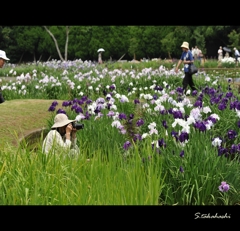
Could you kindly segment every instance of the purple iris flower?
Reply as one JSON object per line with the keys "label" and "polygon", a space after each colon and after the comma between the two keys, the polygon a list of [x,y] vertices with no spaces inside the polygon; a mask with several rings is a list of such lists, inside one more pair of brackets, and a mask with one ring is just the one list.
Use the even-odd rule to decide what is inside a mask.
{"label": "purple iris flower", "polygon": [[75,105],[74,103],[71,108],[71,110],[75,110],[77,107],[76,103]]}
{"label": "purple iris flower", "polygon": [[103,98],[98,98],[96,101],[97,104],[104,104],[105,103],[105,99]]}
{"label": "purple iris flower", "polygon": [[181,132],[181,134],[179,136],[179,140],[181,143],[184,142],[189,139],[189,134],[186,132]]}
{"label": "purple iris flower", "polygon": [[194,107],[202,107],[202,101],[198,100],[194,103]]}
{"label": "purple iris flower", "polygon": [[161,110],[160,113],[160,114],[164,115],[168,114],[168,111],[164,109],[165,110]]}
{"label": "purple iris flower", "polygon": [[127,119],[127,117],[124,113],[120,113],[119,116],[118,116],[120,120],[125,119]]}
{"label": "purple iris flower", "polygon": [[183,119],[183,115],[181,111],[173,111],[172,113],[174,118],[177,119],[177,118],[182,119]]}
{"label": "purple iris flower", "polygon": [[183,88],[179,87],[177,87],[176,90],[177,93],[183,94]]}
{"label": "purple iris flower", "polygon": [[173,109],[171,107],[169,110],[168,108],[168,113],[171,114],[173,114]]}
{"label": "purple iris flower", "polygon": [[221,185],[218,187],[221,192],[227,192],[230,188],[229,184],[228,184],[225,182],[221,182]]}
{"label": "purple iris flower", "polygon": [[134,118],[134,114],[130,114],[129,116],[129,120],[130,118],[131,120]]}
{"label": "purple iris flower", "polygon": [[176,141],[178,141],[178,132],[172,131],[171,134],[171,136],[175,137]]}
{"label": "purple iris flower", "polygon": [[107,92],[104,88],[103,93],[103,95],[106,96],[107,94]]}
{"label": "purple iris flower", "polygon": [[134,138],[133,139],[135,143],[137,140],[140,140],[138,141],[142,140],[142,136],[139,134],[134,134]]}
{"label": "purple iris flower", "polygon": [[162,124],[165,129],[169,128],[168,127],[167,122],[166,121],[162,121]]}
{"label": "purple iris flower", "polygon": [[212,96],[215,95],[216,91],[215,89],[211,88],[208,93],[208,94]]}
{"label": "purple iris flower", "polygon": [[51,105],[55,107],[56,105],[57,107],[58,103],[57,101],[53,101]]}
{"label": "purple iris flower", "polygon": [[226,154],[227,153],[227,149],[223,147],[218,147],[218,156],[221,156]]}
{"label": "purple iris flower", "polygon": [[87,99],[86,102],[86,104],[91,104],[92,102],[92,100],[91,99]]}
{"label": "purple iris flower", "polygon": [[194,125],[194,127],[198,129],[203,132],[206,131],[206,126],[204,122],[202,121],[197,121]]}
{"label": "purple iris flower", "polygon": [[198,92],[196,91],[198,90],[193,90],[192,92],[192,96],[196,96]]}
{"label": "purple iris flower", "polygon": [[163,87],[161,86],[155,86],[154,90],[161,91],[163,90]]}
{"label": "purple iris flower", "polygon": [[233,139],[237,137],[237,135],[236,131],[232,130],[229,130],[227,133],[227,135],[229,139]]}
{"label": "purple iris flower", "polygon": [[112,85],[108,88],[111,90],[115,90],[115,87],[116,86]]}
{"label": "purple iris flower", "polygon": [[239,151],[239,145],[235,144],[232,144],[230,149],[230,153],[233,154],[240,152]]}
{"label": "purple iris flower", "polygon": [[217,119],[212,117],[213,116],[210,116],[206,119],[212,121],[212,122],[214,125],[217,121]]}
{"label": "purple iris flower", "polygon": [[62,109],[58,109],[57,114],[61,114],[60,113],[66,114],[66,111]]}
{"label": "purple iris flower", "polygon": [[180,153],[180,157],[184,157],[184,151],[183,149]]}
{"label": "purple iris flower", "polygon": [[179,169],[182,174],[184,171],[183,167],[181,166],[180,165],[180,169]]}
{"label": "purple iris flower", "polygon": [[140,103],[139,99],[135,99],[134,102],[134,104],[139,104]]}
{"label": "purple iris flower", "polygon": [[79,106],[78,105],[75,109],[75,111],[77,114],[82,113],[83,113],[83,111],[81,107]]}
{"label": "purple iris flower", "polygon": [[73,99],[73,104],[78,103],[78,99],[76,98]]}
{"label": "purple iris flower", "polygon": [[80,105],[84,104],[84,102],[81,98],[79,101],[78,99],[78,104]]}
{"label": "purple iris flower", "polygon": [[144,124],[144,123],[143,119],[139,119],[136,123],[137,126],[139,127]]}
{"label": "purple iris flower", "polygon": [[233,95],[233,93],[231,92],[227,92],[226,95],[227,98],[231,98]]}
{"label": "purple iris flower", "polygon": [[62,105],[63,107],[67,107],[71,105],[71,102],[69,101],[63,101]]}
{"label": "purple iris flower", "polygon": [[110,110],[110,107],[113,105],[109,103],[107,105],[107,109]]}
{"label": "purple iris flower", "polygon": [[48,110],[49,111],[55,111],[55,106],[51,105]]}
{"label": "purple iris flower", "polygon": [[130,141],[126,141],[123,146],[124,149],[127,150],[128,150],[128,149],[131,145]]}
{"label": "purple iris flower", "polygon": [[113,111],[108,111],[110,112],[106,115],[109,117],[111,117],[115,115],[115,112]]}
{"label": "purple iris flower", "polygon": [[163,138],[159,140],[158,139],[158,143],[159,147],[163,147],[166,148],[166,144]]}
{"label": "purple iris flower", "polygon": [[91,115],[87,110],[85,114],[85,119],[89,120]]}
{"label": "purple iris flower", "polygon": [[153,96],[154,101],[155,100],[159,99],[158,98],[158,97],[155,93]]}

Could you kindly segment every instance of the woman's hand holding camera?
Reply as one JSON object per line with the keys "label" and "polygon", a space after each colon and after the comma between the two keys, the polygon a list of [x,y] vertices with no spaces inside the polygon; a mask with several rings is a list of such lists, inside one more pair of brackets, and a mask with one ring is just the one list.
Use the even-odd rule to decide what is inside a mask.
{"label": "woman's hand holding camera", "polygon": [[69,123],[66,127],[66,138],[69,139],[70,139],[70,135],[72,134],[72,139],[75,139],[76,138],[76,134],[77,130],[75,127],[74,129],[71,123]]}

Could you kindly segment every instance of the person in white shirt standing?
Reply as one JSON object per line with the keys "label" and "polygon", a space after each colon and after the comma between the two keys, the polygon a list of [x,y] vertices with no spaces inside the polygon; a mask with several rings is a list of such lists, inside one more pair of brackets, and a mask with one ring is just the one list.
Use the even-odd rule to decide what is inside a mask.
{"label": "person in white shirt standing", "polygon": [[223,53],[222,46],[220,46],[218,52],[218,60],[220,63],[223,57]]}
{"label": "person in white shirt standing", "polygon": [[236,64],[237,67],[238,65],[238,57],[240,56],[239,52],[236,48],[235,46],[234,48],[234,52]]}
{"label": "person in white shirt standing", "polygon": [[50,152],[54,154],[59,154],[62,152],[66,152],[66,153],[71,155],[71,156],[79,154],[80,151],[76,143],[77,141],[76,132],[79,131],[75,128],[74,128],[72,124],[76,120],[69,120],[67,116],[63,113],[60,113],[55,116],[53,125],[45,138],[43,142],[42,151],[43,153],[47,154]]}

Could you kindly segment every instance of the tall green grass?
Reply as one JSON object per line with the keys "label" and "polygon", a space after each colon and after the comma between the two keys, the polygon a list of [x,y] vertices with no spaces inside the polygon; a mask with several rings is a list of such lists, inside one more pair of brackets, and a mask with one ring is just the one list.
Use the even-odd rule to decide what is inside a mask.
{"label": "tall green grass", "polygon": [[26,147],[25,149],[19,149],[16,154],[9,151],[0,150],[0,184],[1,188],[0,199],[0,205],[158,205],[158,200],[164,184],[164,177],[161,166],[161,159],[159,158],[153,162],[149,162],[146,166],[136,151],[134,158],[124,159],[120,152],[116,150],[110,158],[106,158],[106,154],[96,147],[94,155],[88,162],[86,159],[87,147],[81,150],[81,156],[73,158],[66,157],[64,153],[57,155],[43,155],[41,151],[33,152]]}

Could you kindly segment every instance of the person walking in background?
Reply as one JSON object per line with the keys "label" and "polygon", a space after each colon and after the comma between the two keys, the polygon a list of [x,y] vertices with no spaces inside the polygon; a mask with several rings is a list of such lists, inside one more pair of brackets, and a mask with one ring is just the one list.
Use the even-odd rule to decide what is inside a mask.
{"label": "person walking in background", "polygon": [[203,55],[201,49],[199,49],[198,52],[198,59],[200,62],[201,65],[201,60]]}
{"label": "person walking in background", "polygon": [[236,47],[234,47],[234,52],[236,64],[237,67],[238,65],[238,60],[239,54],[240,56],[238,49],[237,51]]}
{"label": "person walking in background", "polygon": [[193,58],[194,58],[195,53],[195,49],[196,48],[192,47],[192,50],[191,50]]}
{"label": "person walking in background", "polygon": [[98,63],[101,64],[102,64],[102,52],[99,52],[98,59]]}
{"label": "person walking in background", "polygon": [[229,58],[229,52],[226,52],[224,58]]}
{"label": "person walking in background", "polygon": [[184,76],[182,84],[183,84],[183,92],[186,96],[186,93],[188,85],[189,85],[192,90],[192,91],[196,90],[196,89],[193,82],[192,76],[193,75],[189,73],[189,69],[190,65],[194,62],[193,57],[191,52],[189,52],[189,43],[187,42],[183,42],[182,46],[181,44],[182,51],[183,51],[175,70],[177,74],[178,70],[178,69],[182,62],[183,62],[184,66],[184,70],[185,76]]}
{"label": "person walking in background", "polygon": [[197,46],[195,46],[194,53],[194,60],[197,60],[199,51]]}
{"label": "person walking in background", "polygon": [[220,46],[218,52],[218,60],[220,63],[223,57],[223,53],[222,46]]}
{"label": "person walking in background", "polygon": [[[4,68],[3,67],[6,61],[10,60],[11,59],[7,58],[5,51],[1,50],[0,51],[0,68]],[[3,95],[2,94],[2,90],[0,85],[0,103],[3,103],[5,101]]]}

